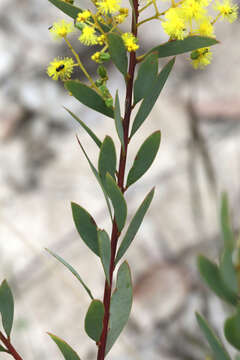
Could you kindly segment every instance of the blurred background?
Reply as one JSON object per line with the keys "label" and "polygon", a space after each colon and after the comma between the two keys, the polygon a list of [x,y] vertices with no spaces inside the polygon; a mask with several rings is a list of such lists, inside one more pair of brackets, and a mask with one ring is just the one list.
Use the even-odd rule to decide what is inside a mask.
{"label": "blurred background", "polygon": [[[47,28],[55,21],[65,17],[48,1],[0,0],[0,240],[0,279],[8,278],[14,292],[16,303],[13,342],[25,360],[62,359],[61,354],[45,332],[49,331],[63,338],[72,345],[84,360],[96,359],[95,346],[84,333],[83,326],[89,299],[75,278],[43,249],[47,247],[62,256],[76,268],[92,290],[95,297],[101,299],[104,279],[100,264],[79,238],[72,221],[70,201],[75,201],[88,209],[100,227],[110,229],[104,200],[75,138],[77,132],[93,162],[97,162],[97,148],[62,107],[68,107],[93,128],[102,140],[107,133],[115,138],[113,121],[87,109],[65,93],[62,83],[53,81],[45,74],[48,63],[56,56],[70,55],[64,43],[53,42]],[[128,166],[130,166],[137,150],[148,134],[160,128],[162,132],[161,150],[151,169],[127,194],[129,220],[148,191],[156,184],[155,198],[135,241],[128,253],[127,258],[132,269],[135,296],[131,320],[109,356],[112,360],[159,359],[170,360],[201,360],[208,351],[195,321],[194,311],[198,310],[207,316],[212,325],[219,331],[224,312],[229,311],[203,286],[196,269],[196,254],[204,253],[215,259],[221,246],[219,219],[220,194],[224,189],[228,192],[232,210],[234,229],[238,231],[240,211],[240,90],[240,51],[239,46],[240,26],[238,21],[233,24],[219,23],[216,27],[217,38],[222,42],[213,48],[214,57],[211,65],[203,71],[192,69],[186,55],[177,58],[176,65],[151,115],[131,142]],[[165,38],[158,22],[142,27],[139,36],[144,50],[161,43]],[[89,49],[80,45],[73,36],[73,41],[89,71],[95,71],[95,65],[89,60]],[[110,66],[112,95],[118,87],[123,98],[124,83]],[[81,2],[81,8],[90,6],[85,2]],[[1,360],[9,357],[1,354]]]}

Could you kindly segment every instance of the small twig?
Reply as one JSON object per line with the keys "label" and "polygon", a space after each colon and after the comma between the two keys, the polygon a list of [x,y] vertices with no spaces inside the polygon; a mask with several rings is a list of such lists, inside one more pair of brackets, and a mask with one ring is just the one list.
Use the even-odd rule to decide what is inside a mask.
{"label": "small twig", "polygon": [[8,351],[9,354],[12,355],[13,358],[17,360],[23,360],[23,359],[18,353],[13,346],[10,341],[10,338],[5,337],[1,331],[0,332],[0,339],[5,346]]}

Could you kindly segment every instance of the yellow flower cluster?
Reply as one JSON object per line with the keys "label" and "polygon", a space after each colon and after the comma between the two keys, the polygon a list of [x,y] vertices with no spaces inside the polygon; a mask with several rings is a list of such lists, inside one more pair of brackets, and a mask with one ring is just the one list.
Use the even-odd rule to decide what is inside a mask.
{"label": "yellow flower cluster", "polygon": [[90,18],[92,14],[91,13],[89,10],[84,10],[83,12],[79,13],[76,19],[77,22],[84,22]]}
{"label": "yellow flower cluster", "polygon": [[91,26],[85,25],[82,31],[82,32],[81,36],[79,38],[80,42],[87,46],[94,45],[98,44],[98,37],[97,37],[95,28]]}
{"label": "yellow flower cluster", "polygon": [[112,14],[113,14],[119,11],[120,9],[120,0],[101,0],[96,2],[96,5],[100,13],[105,15]]}
{"label": "yellow flower cluster", "polygon": [[58,22],[54,22],[52,26],[49,29],[50,33],[52,34],[53,38],[57,40],[63,38],[67,37],[67,35],[75,31],[75,30],[74,26],[72,22],[67,22],[64,20],[62,20]]}
{"label": "yellow flower cluster", "polygon": [[[180,0],[174,7],[170,7],[167,11],[164,12],[165,18],[162,22],[162,26],[164,30],[169,36],[171,40],[182,40],[186,37],[192,35],[215,37],[214,32],[214,24],[219,18],[228,20],[230,22],[236,21],[237,17],[238,6],[231,3],[231,0],[222,0],[222,2],[217,0],[213,6],[213,9],[217,11],[216,17],[214,18],[208,14],[209,8],[210,0]],[[197,53],[198,57],[192,60],[193,68],[202,68],[210,63],[212,55],[209,49],[199,49]]]}
{"label": "yellow flower cluster", "polygon": [[50,64],[47,69],[47,74],[54,80],[58,80],[59,78],[64,81],[65,80],[70,79],[73,71],[74,63],[73,59],[68,57],[66,57],[62,59],[60,58],[55,58]]}
{"label": "yellow flower cluster", "polygon": [[192,52],[191,54],[192,64],[195,69],[199,68],[202,69],[209,64],[210,64],[212,57],[212,53],[209,49],[208,47],[206,48],[202,48]]}
{"label": "yellow flower cluster", "polygon": [[128,52],[136,51],[139,47],[139,45],[137,43],[137,38],[131,33],[125,33],[121,35],[126,48]]}

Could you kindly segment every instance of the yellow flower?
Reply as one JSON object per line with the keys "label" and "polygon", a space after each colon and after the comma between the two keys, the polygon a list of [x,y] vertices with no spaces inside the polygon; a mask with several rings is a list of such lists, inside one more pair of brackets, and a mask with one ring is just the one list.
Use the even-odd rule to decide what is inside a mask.
{"label": "yellow flower", "polygon": [[82,33],[80,37],[79,38],[80,42],[84,43],[83,44],[88,46],[95,45],[98,43],[97,38],[96,32],[94,28],[90,26],[85,26],[82,31]]}
{"label": "yellow flower", "polygon": [[73,59],[68,57],[66,57],[62,59],[60,58],[56,58],[51,62],[50,63],[47,69],[47,74],[54,80],[58,80],[59,78],[64,81],[65,80],[70,79],[73,71],[74,63]]}
{"label": "yellow flower", "polygon": [[222,2],[221,2],[217,0],[214,6],[212,7],[216,10],[219,11],[220,15],[222,18],[227,20],[231,23],[235,21],[237,19],[238,13],[238,5],[234,4],[232,4],[231,0],[225,0]]}
{"label": "yellow flower", "polygon": [[77,22],[84,22],[90,18],[92,14],[91,13],[89,10],[84,10],[82,13],[78,13],[78,15],[76,19]]}
{"label": "yellow flower", "polygon": [[94,53],[91,57],[91,59],[97,63],[101,63],[101,61],[100,57],[101,53],[99,52]]}
{"label": "yellow flower", "polygon": [[206,66],[211,63],[212,57],[212,53],[209,49],[209,47],[205,47],[194,51],[191,53],[191,58],[193,67],[196,69],[202,69]]}
{"label": "yellow flower", "polygon": [[182,14],[183,16],[186,20],[197,19],[195,20],[199,19],[204,18],[202,17],[206,14],[206,10],[203,7],[202,3],[200,1],[194,0],[185,0],[182,6]]}
{"label": "yellow flower", "polygon": [[205,18],[204,20],[200,22],[199,27],[197,31],[197,34],[203,36],[214,36],[214,28],[211,22],[210,18]]}
{"label": "yellow flower", "polygon": [[137,43],[137,38],[131,33],[123,33],[122,36],[122,38],[124,42],[124,44],[128,52],[135,51],[139,48],[139,45]]}
{"label": "yellow flower", "polygon": [[101,0],[96,2],[96,5],[100,13],[107,15],[108,14],[112,14],[118,11],[119,11],[120,7],[120,0]]}
{"label": "yellow flower", "polygon": [[75,31],[74,26],[72,22],[67,22],[64,20],[62,20],[58,22],[54,22],[53,26],[49,28],[50,31],[53,36],[53,38],[57,40],[58,39],[64,38],[70,33]]}
{"label": "yellow flower", "polygon": [[186,26],[185,21],[182,15],[182,12],[180,8],[170,8],[166,13],[165,18],[166,16],[167,21],[163,22],[162,26],[164,30],[172,39],[176,39],[183,40],[187,35]]}

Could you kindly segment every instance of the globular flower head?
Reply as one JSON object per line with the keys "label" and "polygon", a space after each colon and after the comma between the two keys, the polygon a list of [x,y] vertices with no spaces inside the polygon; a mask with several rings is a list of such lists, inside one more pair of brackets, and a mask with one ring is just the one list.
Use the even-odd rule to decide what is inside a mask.
{"label": "globular flower head", "polygon": [[83,12],[79,13],[78,14],[78,15],[76,19],[77,22],[84,22],[90,18],[92,14],[91,13],[89,10],[84,10]]}
{"label": "globular flower head", "polygon": [[120,10],[120,0],[98,0],[100,1],[96,1],[96,5],[100,13],[103,14],[107,15],[108,14],[113,14]]}
{"label": "globular flower head", "polygon": [[209,17],[206,17],[199,22],[199,26],[197,30],[197,33],[202,36],[206,36],[210,37],[214,36],[214,28]]}
{"label": "globular flower head", "polygon": [[80,42],[87,46],[96,45],[98,42],[98,38],[95,31],[94,27],[90,26],[85,26],[82,31],[82,33],[80,37],[79,38]]}
{"label": "globular flower head", "polygon": [[190,20],[194,19],[197,20],[203,18],[206,13],[206,9],[204,7],[204,3],[203,1],[193,0],[185,0],[182,5],[182,15],[186,20]]}
{"label": "globular flower head", "polygon": [[139,47],[139,45],[137,43],[137,38],[131,33],[123,33],[122,36],[123,41],[126,48],[128,52],[136,51]]}
{"label": "globular flower head", "polygon": [[70,79],[73,71],[74,63],[73,59],[68,57],[66,57],[62,59],[58,57],[59,58],[55,58],[52,62],[51,61],[47,69],[47,74],[54,80],[58,80],[59,78],[64,81]]}
{"label": "globular flower head", "polygon": [[183,16],[182,9],[180,8],[170,8],[166,13],[165,18],[166,16],[166,21],[162,22],[162,26],[165,32],[173,39],[183,40],[187,35],[186,27],[187,27],[185,20]]}
{"label": "globular flower head", "polygon": [[213,7],[216,11],[218,11],[222,19],[226,19],[227,20],[231,23],[235,21],[237,19],[238,13],[238,5],[234,4],[232,4],[231,0],[223,0],[223,2],[221,2],[217,0]]}
{"label": "globular flower head", "polygon": [[64,38],[69,34],[75,31],[74,26],[72,22],[68,22],[64,20],[60,20],[59,22],[54,22],[52,26],[49,29],[49,30],[53,36],[53,38],[57,40],[63,38]]}
{"label": "globular flower head", "polygon": [[191,55],[192,64],[195,69],[202,69],[206,66],[210,64],[212,59],[212,52],[211,52],[209,47],[205,47],[205,48],[198,49],[192,52]]}

